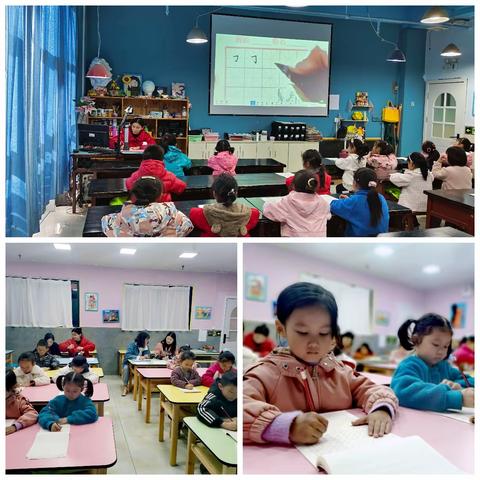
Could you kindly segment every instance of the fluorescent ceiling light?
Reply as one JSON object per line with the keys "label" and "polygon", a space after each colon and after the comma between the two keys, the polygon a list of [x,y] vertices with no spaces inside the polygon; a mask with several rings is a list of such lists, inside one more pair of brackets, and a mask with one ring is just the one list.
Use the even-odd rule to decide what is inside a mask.
{"label": "fluorescent ceiling light", "polygon": [[422,271],[426,274],[432,275],[440,272],[440,267],[437,265],[431,264],[433,265],[428,265],[424,267],[423,267]]}
{"label": "fluorescent ceiling light", "polygon": [[55,243],[54,245],[55,249],[60,250],[71,250],[71,245],[69,244],[63,243],[57,244]]}
{"label": "fluorescent ceiling light", "polygon": [[134,255],[136,253],[136,249],[130,248],[121,248],[120,253],[120,254],[129,255]]}
{"label": "fluorescent ceiling light", "polygon": [[179,258],[193,258],[197,256],[199,254],[197,253],[189,252],[185,252],[181,254],[180,253]]}
{"label": "fluorescent ceiling light", "polygon": [[382,245],[384,246],[379,246],[374,249],[374,253],[379,256],[386,257],[392,255],[394,252],[393,248],[389,247],[390,246]]}

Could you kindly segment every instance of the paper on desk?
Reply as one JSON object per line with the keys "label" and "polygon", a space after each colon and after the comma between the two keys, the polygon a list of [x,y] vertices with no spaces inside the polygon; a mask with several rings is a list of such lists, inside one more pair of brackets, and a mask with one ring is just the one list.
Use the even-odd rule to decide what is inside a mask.
{"label": "paper on desk", "polygon": [[289,172],[277,172],[276,174],[283,177],[288,178],[294,175],[293,173]]}
{"label": "paper on desk", "polygon": [[231,438],[237,442],[237,432],[235,431],[228,431],[227,430],[226,435],[231,437]]}
{"label": "paper on desk", "polygon": [[199,334],[198,339],[199,342],[203,342],[207,341],[207,335],[208,331],[206,330],[199,330]]}
{"label": "paper on desk", "polygon": [[473,408],[464,407],[462,410],[450,410],[446,412],[432,412],[432,413],[450,418],[467,423],[471,423],[470,418],[475,415],[475,409]]}
{"label": "paper on desk", "polygon": [[321,195],[321,197],[325,199],[328,203],[329,205],[333,200],[337,200],[338,199],[330,195]]}
{"label": "paper on desk", "polygon": [[67,457],[69,443],[70,425],[62,425],[62,428],[60,432],[52,432],[42,429],[37,433],[30,449],[27,453],[26,458],[31,459],[46,459]]}
{"label": "paper on desk", "polygon": [[181,391],[185,393],[200,393],[201,391],[197,389],[193,388],[194,389],[186,389],[180,388]]}

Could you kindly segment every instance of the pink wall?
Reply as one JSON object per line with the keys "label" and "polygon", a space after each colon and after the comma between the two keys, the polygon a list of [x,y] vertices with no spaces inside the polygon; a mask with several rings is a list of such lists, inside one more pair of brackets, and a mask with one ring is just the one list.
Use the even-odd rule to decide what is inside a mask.
{"label": "pink wall", "polygon": [[[267,276],[267,298],[266,302],[244,300],[244,318],[248,321],[274,323],[272,303],[277,297],[281,290],[290,284],[299,281],[301,273],[310,273],[334,280],[356,285],[374,290],[374,312],[378,310],[390,312],[390,324],[386,326],[374,325],[373,332],[382,335],[396,335],[399,325],[408,318],[415,318],[428,311],[434,311],[449,317],[449,310],[451,303],[458,302],[461,297],[455,292],[433,292],[428,294],[373,276],[356,272],[317,260],[311,259],[305,256],[282,250],[271,245],[244,245],[244,272],[261,274]],[[473,334],[473,298],[471,298],[467,313],[467,330]],[[442,295],[441,300],[436,297]]]}
{"label": "pink wall", "polygon": [[[80,321],[82,326],[89,327],[104,327],[119,328],[119,325],[103,324],[101,316],[101,309],[119,309],[122,316],[122,291],[124,283],[167,284],[189,285],[194,287],[192,307],[199,306],[212,306],[212,320],[208,321],[192,319],[192,329],[222,329],[225,301],[226,296],[236,296],[236,274],[220,274],[122,269],[87,266],[32,263],[8,263],[6,267],[7,275],[54,278],[74,280],[80,280]],[[99,296],[99,312],[85,312],[84,307],[84,292],[97,292]]]}

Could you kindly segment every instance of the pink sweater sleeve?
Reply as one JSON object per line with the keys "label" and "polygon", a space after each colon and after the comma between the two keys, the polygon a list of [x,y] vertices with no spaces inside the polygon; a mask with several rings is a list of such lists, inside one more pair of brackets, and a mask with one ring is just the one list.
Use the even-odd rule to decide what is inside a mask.
{"label": "pink sweater sleeve", "polygon": [[24,396],[20,396],[18,400],[18,407],[21,415],[16,421],[24,428],[32,425],[37,422],[38,413]]}

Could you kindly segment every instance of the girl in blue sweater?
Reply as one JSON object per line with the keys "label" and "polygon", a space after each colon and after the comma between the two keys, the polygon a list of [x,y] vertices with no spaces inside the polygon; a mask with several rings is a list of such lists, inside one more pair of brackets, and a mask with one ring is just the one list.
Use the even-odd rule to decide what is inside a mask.
{"label": "girl in blue sweater", "polygon": [[376,236],[380,233],[384,233],[388,231],[389,219],[389,213],[387,203],[384,197],[376,192],[377,183],[377,177],[374,170],[367,168],[360,168],[354,173],[353,184],[353,189],[355,192],[352,196],[340,195],[340,200],[333,200],[330,204],[330,209],[331,213],[340,217],[347,221],[347,226],[345,232],[345,236],[351,236],[355,237],[364,236]]}
{"label": "girl in blue sweater", "polygon": [[166,170],[181,178],[185,176],[185,171],[192,167],[192,161],[176,146],[176,135],[169,133],[162,135],[161,145],[165,151],[163,160]]}
{"label": "girl in blue sweater", "polygon": [[397,368],[392,379],[391,386],[398,398],[401,406],[423,410],[444,411],[451,409],[459,410],[463,407],[474,407],[474,379],[468,375],[464,375],[457,369],[451,366],[447,360],[452,350],[451,344],[453,331],[450,322],[442,316],[432,313],[427,313],[417,320],[408,320],[399,328],[398,335],[401,345],[407,350],[414,350],[415,354],[408,357],[401,362]]}
{"label": "girl in blue sweater", "polygon": [[60,431],[63,425],[67,424],[78,425],[93,423],[98,419],[97,411],[92,401],[89,397],[93,396],[93,384],[81,375],[73,372],[63,376],[58,377],[56,383],[58,389],[64,392],[64,395],[58,395],[47,404],[41,411],[38,417],[39,424],[44,428],[53,432]]}

